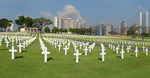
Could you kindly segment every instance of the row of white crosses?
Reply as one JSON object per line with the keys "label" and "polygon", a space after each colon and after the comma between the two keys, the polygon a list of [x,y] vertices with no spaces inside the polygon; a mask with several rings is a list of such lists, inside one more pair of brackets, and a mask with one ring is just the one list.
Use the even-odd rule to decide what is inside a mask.
{"label": "row of white crosses", "polygon": [[[12,47],[12,48],[8,51],[12,53],[11,59],[13,59],[14,61],[15,57],[14,53],[18,51],[16,50],[15,49],[13,44]],[[35,37],[30,39],[27,41],[27,44],[30,44],[37,38]],[[19,52],[21,52],[21,47],[20,49],[21,45],[20,44],[19,48]]]}
{"label": "row of white crosses", "polygon": [[[125,45],[128,44],[130,46],[127,46],[126,50],[127,48],[127,53],[129,53],[131,49],[131,45],[135,45],[135,44],[139,45],[135,42],[128,42],[119,40],[121,41],[119,42]],[[118,54],[118,51],[120,47],[119,44],[120,43],[115,41],[112,43],[116,44],[115,43],[119,45],[115,47],[115,45],[111,45],[111,49],[114,51],[115,49],[117,54]],[[124,47],[123,45],[120,53],[121,53],[121,58],[124,59],[124,55],[125,51],[124,52]],[[148,48],[145,48],[143,45],[143,52],[145,49],[146,53],[146,57],[148,54]],[[138,50],[135,50],[135,54],[137,57],[138,53]],[[76,51],[76,44],[74,48]],[[144,45],[149,45],[145,43],[144,43]],[[104,40],[105,40],[105,39],[104,38]],[[110,41],[111,41],[111,40],[110,39]],[[140,42],[140,44],[141,44],[141,43]],[[85,52],[85,54],[86,54],[86,53]]]}
{"label": "row of white crosses", "polygon": [[[71,44],[72,42],[73,46],[75,52],[76,53],[72,54],[76,56],[76,63],[80,62],[79,61],[79,56],[82,54],[80,53],[79,53],[78,46],[81,46],[79,47],[81,50],[84,46],[86,48],[82,49],[85,51],[85,56],[87,56],[87,54],[90,48],[90,50],[93,50],[95,46],[95,43],[91,44],[89,49],[88,47],[87,49],[87,47],[89,44],[90,43],[85,43],[77,41],[69,40],[61,39],[51,38],[47,38],[43,37],[44,40],[50,44],[55,47],[58,46],[58,50],[60,51],[60,48],[63,47],[65,47],[62,49],[66,52],[64,52],[66,56],[68,54],[67,50],[68,51]],[[61,45],[62,44],[64,45]]]}
{"label": "row of white crosses", "polygon": [[42,54],[44,54],[44,62],[47,62],[47,55],[51,53],[47,51],[47,47],[45,47],[45,45],[40,37],[39,36],[40,45],[42,50]]}

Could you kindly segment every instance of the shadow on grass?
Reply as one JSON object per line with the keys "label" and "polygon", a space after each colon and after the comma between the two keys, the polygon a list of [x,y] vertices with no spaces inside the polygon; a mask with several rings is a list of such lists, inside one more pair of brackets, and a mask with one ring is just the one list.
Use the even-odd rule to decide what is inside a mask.
{"label": "shadow on grass", "polygon": [[131,55],[129,56],[135,57],[135,55]]}
{"label": "shadow on grass", "polygon": [[117,56],[117,58],[121,58],[121,56]]}
{"label": "shadow on grass", "polygon": [[9,50],[6,48],[2,49],[0,49],[1,50]]}
{"label": "shadow on grass", "polygon": [[49,57],[47,60],[47,61],[51,60],[55,60],[53,58]]}
{"label": "shadow on grass", "polygon": [[146,54],[141,53],[142,56],[145,56]]}
{"label": "shadow on grass", "polygon": [[15,59],[24,58],[23,56],[16,56]]}
{"label": "shadow on grass", "polygon": [[102,58],[99,58],[97,59],[102,61]]}
{"label": "shadow on grass", "polygon": [[23,50],[22,52],[27,52],[27,50]]}
{"label": "shadow on grass", "polygon": [[[75,59],[74,59],[72,60],[77,60]],[[81,60],[79,59],[78,59],[79,61]]]}

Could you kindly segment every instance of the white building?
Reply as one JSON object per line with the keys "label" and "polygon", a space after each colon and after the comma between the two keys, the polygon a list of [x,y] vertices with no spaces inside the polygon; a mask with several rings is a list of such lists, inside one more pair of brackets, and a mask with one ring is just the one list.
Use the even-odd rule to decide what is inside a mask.
{"label": "white building", "polygon": [[64,28],[69,29],[69,28],[73,28],[73,22],[72,18],[68,18],[64,19]]}
{"label": "white building", "polygon": [[105,25],[105,35],[110,35],[109,32],[111,32],[111,28],[112,30],[111,25],[107,25],[109,24]]}
{"label": "white building", "polygon": [[62,23],[61,25],[62,18],[61,17],[55,16],[54,19],[54,26],[60,29],[61,27],[62,29]]}
{"label": "white building", "polygon": [[120,28],[121,34],[127,34],[127,30],[125,21],[122,21],[121,24],[121,28],[120,26],[121,30]]}
{"label": "white building", "polygon": [[79,20],[75,20],[73,23],[73,28],[81,28],[81,22]]}
{"label": "white building", "polygon": [[144,11],[146,12],[140,12],[140,25],[142,28],[141,30],[140,28],[140,33],[148,33],[148,12]]}

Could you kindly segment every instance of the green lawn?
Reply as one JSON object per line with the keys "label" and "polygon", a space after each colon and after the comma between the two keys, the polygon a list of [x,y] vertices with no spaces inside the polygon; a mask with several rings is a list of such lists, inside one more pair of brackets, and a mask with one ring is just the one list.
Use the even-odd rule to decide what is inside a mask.
{"label": "green lawn", "polygon": [[100,47],[96,46],[93,51],[86,56],[83,55],[84,52],[81,50],[82,55],[80,56],[80,60],[79,64],[75,63],[75,56],[73,56],[73,48],[69,49],[69,53],[66,57],[63,50],[59,52],[57,47],[57,49],[56,49],[45,42],[48,49],[51,53],[48,57],[50,60],[46,63],[42,62],[44,61],[44,55],[42,55],[38,38],[36,38],[38,39],[32,43],[27,49],[25,49],[23,53],[18,53],[20,52],[15,53],[15,56],[21,58],[16,58],[15,60],[11,60],[11,53],[7,51],[9,50],[4,46],[4,42],[2,47],[1,45],[0,48],[0,78],[148,78],[150,71],[150,56],[145,56],[145,52],[139,52],[139,55],[136,59],[135,54],[133,51],[125,54],[125,59],[120,59],[120,54],[116,54],[111,50],[107,48],[106,49],[106,57],[105,62],[103,62],[99,59],[101,58],[100,53]]}

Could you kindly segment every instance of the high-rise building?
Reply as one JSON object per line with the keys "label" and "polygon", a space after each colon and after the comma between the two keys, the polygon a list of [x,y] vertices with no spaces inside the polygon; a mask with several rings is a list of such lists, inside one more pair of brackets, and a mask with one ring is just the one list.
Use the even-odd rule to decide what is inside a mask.
{"label": "high-rise building", "polygon": [[62,25],[61,22],[61,20],[62,22],[61,17],[55,16],[54,19],[54,26],[60,29],[61,28],[63,27],[60,25]]}
{"label": "high-rise building", "polygon": [[120,26],[121,30],[120,28],[121,34],[127,34],[126,24],[125,21],[122,21],[121,24],[121,28]]}
{"label": "high-rise building", "polygon": [[86,26],[85,22],[81,22],[81,28],[86,28]]}
{"label": "high-rise building", "polygon": [[73,28],[81,28],[81,22],[79,20],[75,20],[73,23]]}
{"label": "high-rise building", "polygon": [[111,25],[107,24],[106,26],[105,24],[105,33],[103,34],[108,35],[109,35],[109,32],[111,32]]}
{"label": "high-rise building", "polygon": [[140,29],[141,33],[148,33],[148,12],[144,11],[146,12],[140,12],[140,26],[143,28]]}
{"label": "high-rise building", "polygon": [[64,19],[64,28],[69,29],[69,28],[73,28],[73,22],[72,18],[68,18]]}

